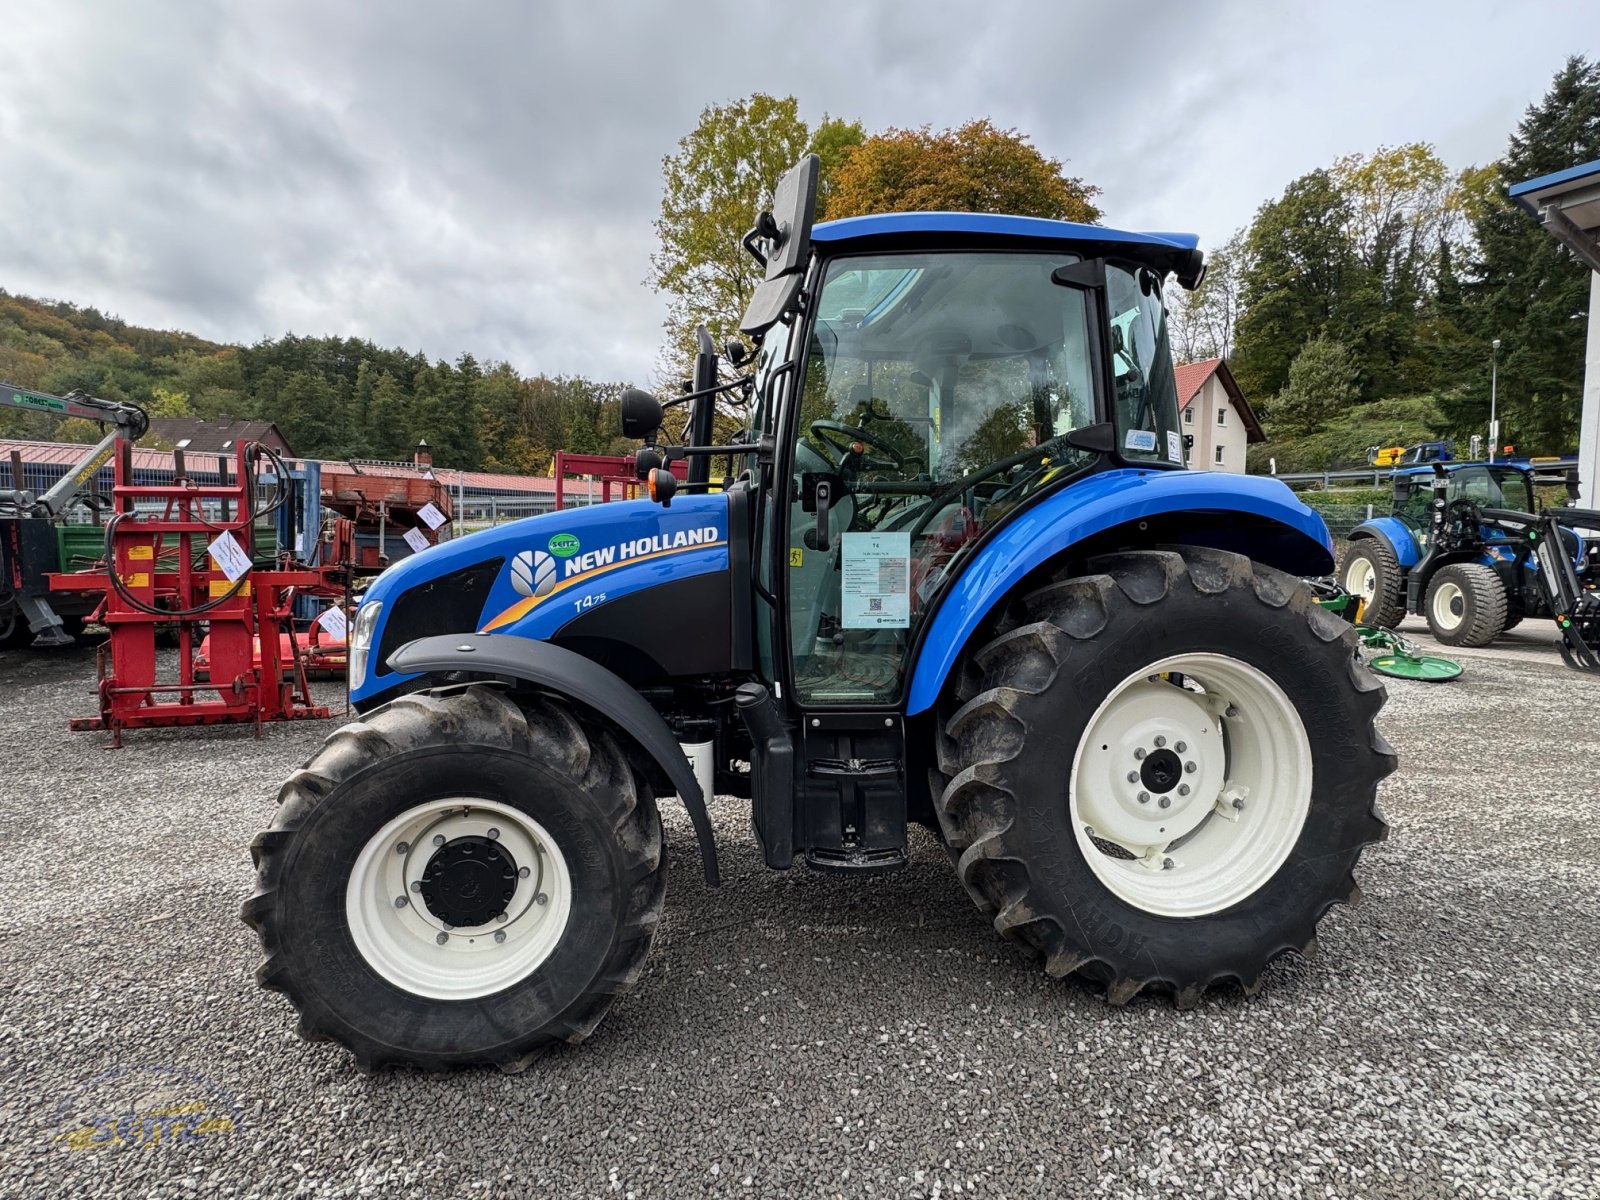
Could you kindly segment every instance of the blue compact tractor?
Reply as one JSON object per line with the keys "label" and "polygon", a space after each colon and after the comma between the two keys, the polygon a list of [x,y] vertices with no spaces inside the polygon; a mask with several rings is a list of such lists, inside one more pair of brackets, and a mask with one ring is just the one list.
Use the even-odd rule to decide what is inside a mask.
{"label": "blue compact tractor", "polygon": [[1483,646],[1527,618],[1554,619],[1562,636],[1561,650],[1570,665],[1585,670],[1600,670],[1600,512],[1565,506],[1536,511],[1533,468],[1525,462],[1435,464],[1394,473],[1392,514],[1362,523],[1353,531],[1339,576],[1346,589],[1364,601],[1360,618],[1365,624],[1392,629],[1408,614],[1423,616],[1436,639],[1451,646]]}
{"label": "blue compact tractor", "polygon": [[[932,829],[984,918],[1053,977],[1080,976],[1118,1005],[1148,991],[1193,1006],[1213,984],[1256,990],[1274,958],[1313,952],[1318,919],[1356,892],[1352,871],[1364,846],[1385,836],[1374,793],[1396,759],[1373,725],[1385,693],[1356,657],[1356,635],[1298,580],[1334,569],[1328,529],[1278,481],[1186,470],[1162,296],[1167,277],[1195,287],[1204,263],[1193,238],[1006,216],[907,212],[813,224],[818,166],[810,157],[788,174],[745,242],[766,270],[741,323],[759,350],[747,371],[742,342],[719,355],[704,336],[688,394],[687,446],[658,444],[663,405],[642,391],[625,396],[622,419],[650,498],[534,517],[432,548],[387,570],[366,593],[350,638],[350,692],[363,718],[340,729],[284,784],[275,821],[254,843],[258,888],[243,910],[266,950],[259,978],[298,1007],[304,1034],[345,1044],[363,1065],[522,1064],[549,1042],[582,1040],[639,978],[663,909],[665,874],[658,797],[676,796],[690,818],[708,881],[718,880],[711,797],[743,799],[766,866],[861,874],[904,867],[911,824]],[[715,404],[745,402],[749,428],[736,444],[709,445]]]}

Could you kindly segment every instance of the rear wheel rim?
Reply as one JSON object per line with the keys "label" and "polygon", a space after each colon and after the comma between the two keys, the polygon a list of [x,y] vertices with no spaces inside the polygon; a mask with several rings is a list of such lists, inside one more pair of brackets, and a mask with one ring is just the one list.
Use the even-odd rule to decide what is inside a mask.
{"label": "rear wheel rim", "polygon": [[[552,955],[564,932],[572,909],[572,877],[559,846],[541,823],[507,804],[478,798],[448,798],[414,806],[385,824],[358,852],[346,889],[346,917],[355,946],[368,965],[386,980],[412,994],[438,1000],[470,1000],[494,994],[528,977]],[[479,924],[453,927],[432,911],[422,888],[430,887],[429,864],[439,862],[441,852],[487,843],[501,848],[494,857],[498,865],[515,864],[510,899],[492,906],[501,910]]]}
{"label": "rear wheel rim", "polygon": [[1439,583],[1436,587],[1430,609],[1436,628],[1447,631],[1453,631],[1461,625],[1465,614],[1465,602],[1463,589],[1453,582],[1446,580]]}
{"label": "rear wheel rim", "polygon": [[1113,688],[1092,717],[1075,755],[1068,804],[1078,845],[1096,878],[1120,899],[1150,913],[1170,917],[1197,917],[1224,910],[1258,892],[1280,869],[1299,838],[1309,812],[1312,786],[1311,743],[1296,708],[1276,682],[1257,667],[1225,655],[1196,653],[1167,657],[1132,675]]}

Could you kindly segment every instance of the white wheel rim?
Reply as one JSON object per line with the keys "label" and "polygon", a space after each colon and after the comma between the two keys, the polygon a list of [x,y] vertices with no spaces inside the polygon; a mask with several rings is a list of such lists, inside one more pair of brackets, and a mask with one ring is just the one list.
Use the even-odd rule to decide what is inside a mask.
{"label": "white wheel rim", "polygon": [[[468,1000],[493,994],[527,977],[552,954],[566,928],[572,905],[572,881],[563,853],[542,825],[518,810],[501,803],[475,798],[450,798],[419,805],[394,818],[363,846],[352,868],[346,891],[346,916],[353,940],[365,961],[384,979],[412,994],[440,1000]],[[469,927],[448,927],[428,906],[418,889],[428,864],[443,846],[466,836],[494,840],[518,867],[511,898],[504,908],[505,919]]]}
{"label": "white wheel rim", "polygon": [[[1195,917],[1223,910],[1254,894],[1276,874],[1297,842],[1309,811],[1312,785],[1311,744],[1296,708],[1276,682],[1258,668],[1224,655],[1195,653],[1164,658],[1117,684],[1093,715],[1074,758],[1069,809],[1079,847],[1095,876],[1117,897],[1148,912],[1168,917]],[[1176,782],[1166,783],[1175,757]]]}
{"label": "white wheel rim", "polygon": [[1346,590],[1357,596],[1370,601],[1376,595],[1376,571],[1371,562],[1364,557],[1356,557],[1348,564],[1344,584]]}
{"label": "white wheel rim", "polygon": [[[1431,606],[1431,611],[1435,627],[1447,631],[1454,631],[1462,622],[1465,615],[1464,593],[1460,586],[1447,580],[1441,582],[1436,586]],[[1459,603],[1461,612],[1454,611]]]}

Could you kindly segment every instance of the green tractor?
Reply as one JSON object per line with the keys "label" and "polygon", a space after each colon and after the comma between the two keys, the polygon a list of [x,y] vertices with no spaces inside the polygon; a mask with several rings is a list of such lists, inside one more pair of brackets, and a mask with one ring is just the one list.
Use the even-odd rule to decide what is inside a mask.
{"label": "green tractor", "polygon": [[[719,879],[710,796],[746,800],[759,854],[768,867],[859,874],[903,868],[912,823],[934,830],[978,911],[1052,977],[1080,977],[1117,1005],[1150,991],[1192,1006],[1215,984],[1255,992],[1274,958],[1313,952],[1319,918],[1352,895],[1360,850],[1386,833],[1374,793],[1396,759],[1373,724],[1385,692],[1358,660],[1356,634],[1299,581],[1334,567],[1325,524],[1276,480],[1186,471],[1162,296],[1166,278],[1196,287],[1204,266],[1194,238],[1006,216],[909,212],[813,224],[818,166],[810,156],[785,178],[744,243],[766,268],[741,324],[759,354],[742,375],[741,345],[720,355],[702,335],[683,446],[659,444],[664,405],[638,391],[623,400],[623,432],[646,442],[636,461],[650,498],[536,517],[437,546],[390,568],[366,592],[350,637],[350,693],[363,718],[340,729],[283,787],[275,821],[254,843],[258,887],[242,911],[266,950],[259,980],[295,1004],[305,1036],[342,1042],[364,1067],[490,1063],[514,1070],[551,1042],[582,1040],[639,978],[663,912],[666,879],[658,797],[676,796],[690,816],[708,882]],[[750,401],[749,433],[737,444],[709,444],[718,396]]]}

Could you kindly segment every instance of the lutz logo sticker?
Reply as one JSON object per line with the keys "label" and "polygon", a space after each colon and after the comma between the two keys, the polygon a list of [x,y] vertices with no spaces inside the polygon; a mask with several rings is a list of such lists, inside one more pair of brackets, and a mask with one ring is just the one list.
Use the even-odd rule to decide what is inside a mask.
{"label": "lutz logo sticker", "polygon": [[242,1111],[236,1099],[214,1082],[197,1073],[174,1067],[143,1066],[113,1069],[82,1084],[59,1103],[55,1113],[56,1140],[70,1150],[84,1151],[198,1144],[205,1140],[234,1132],[242,1123]]}
{"label": "lutz logo sticker", "polygon": [[577,537],[557,534],[547,543],[551,553],[540,550],[522,551],[511,560],[510,579],[514,590],[523,597],[483,624],[482,633],[508,626],[523,617],[550,594],[627,564],[727,544],[720,529],[713,525],[641,537],[581,553]]}

